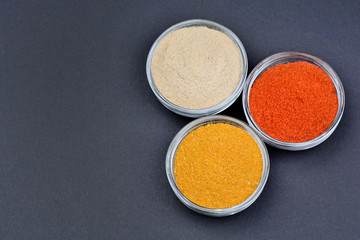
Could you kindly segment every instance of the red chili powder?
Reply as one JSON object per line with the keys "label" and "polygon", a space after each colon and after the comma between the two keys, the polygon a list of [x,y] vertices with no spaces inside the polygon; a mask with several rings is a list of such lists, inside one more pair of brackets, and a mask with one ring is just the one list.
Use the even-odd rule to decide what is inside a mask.
{"label": "red chili powder", "polygon": [[249,103],[250,111],[253,118],[257,125],[266,133],[270,136],[278,140],[286,142],[303,142],[313,139],[317,137],[327,130],[335,118],[338,108],[338,100],[335,88],[331,79],[322,69],[312,64],[304,62],[295,62],[293,63],[280,64],[266,70],[255,82],[250,90]]}

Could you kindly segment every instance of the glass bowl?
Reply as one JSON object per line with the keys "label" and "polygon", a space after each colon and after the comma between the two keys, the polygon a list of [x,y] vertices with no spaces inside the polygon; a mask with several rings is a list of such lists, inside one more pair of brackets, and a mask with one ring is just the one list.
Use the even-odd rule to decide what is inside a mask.
{"label": "glass bowl", "polygon": [[[211,21],[198,19],[194,19],[178,23],[169,28],[159,36],[152,46],[150,50],[147,58],[146,67],[146,71],[149,84],[153,92],[158,99],[165,107],[174,112],[181,115],[195,118],[207,115],[212,115],[220,112],[224,110],[230,106],[239,96],[243,88],[246,79],[248,67],[248,62],[247,55],[245,49],[243,45],[237,36],[231,31],[227,28],[217,23]],[[214,106],[208,108],[200,109],[192,109],[184,108],[174,104],[166,99],[160,92],[157,88],[154,81],[152,74],[152,60],[156,49],[162,40],[170,33],[179,29],[189,27],[199,27],[204,26],[221,32],[227,35],[235,44],[238,48],[240,52],[242,59],[242,71],[239,82],[237,86],[230,96],[220,103]]]}
{"label": "glass bowl", "polygon": [[[181,129],[176,135],[170,145],[166,157],[166,162],[165,164],[167,177],[172,189],[179,200],[187,207],[199,213],[210,216],[218,217],[229,216],[244,210],[248,207],[258,198],[262,191],[268,178],[270,166],[269,156],[265,145],[257,133],[252,130],[247,124],[237,119],[231,117],[220,115],[216,115],[214,116],[208,116],[194,120]],[[218,209],[205,208],[194,203],[187,199],[178,188],[175,180],[174,171],[174,166],[175,156],[179,145],[188,134],[197,128],[204,125],[208,124],[211,123],[227,123],[238,127],[242,129],[252,136],[260,148],[263,160],[263,168],[262,177],[258,186],[251,196],[241,203],[230,208]]]}
{"label": "glass bowl", "polygon": [[[343,115],[345,104],[345,94],[343,86],[340,79],[336,73],[331,67],[331,66],[321,59],[310,54],[296,51],[289,52],[278,53],[268,57],[259,63],[252,71],[249,75],[245,83],[242,101],[243,101],[243,106],[246,118],[249,124],[261,137],[268,144],[277,148],[294,151],[309,149],[325,141],[334,131],[338,125]],[[266,134],[255,122],[251,114],[249,106],[249,96],[251,88],[253,84],[259,76],[269,68],[274,67],[275,65],[292,62],[297,62],[299,61],[308,62],[319,67],[329,75],[334,85],[338,98],[338,110],[335,119],[327,130],[319,136],[308,141],[295,143],[293,142],[286,142],[280,141]]]}

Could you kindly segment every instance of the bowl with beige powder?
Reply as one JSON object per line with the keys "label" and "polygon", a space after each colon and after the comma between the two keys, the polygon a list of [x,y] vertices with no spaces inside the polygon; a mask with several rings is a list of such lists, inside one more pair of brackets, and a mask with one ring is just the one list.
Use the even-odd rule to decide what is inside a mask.
{"label": "bowl with beige powder", "polygon": [[148,81],[153,92],[160,102],[166,107],[172,111],[181,115],[189,117],[199,117],[207,115],[212,115],[221,112],[231,105],[239,96],[243,88],[247,73],[248,67],[248,62],[246,52],[243,45],[237,36],[231,31],[225,27],[217,23],[205,20],[200,20],[196,19],[182,22],[172,26],[160,35],[151,48],[147,58],[146,69]]}

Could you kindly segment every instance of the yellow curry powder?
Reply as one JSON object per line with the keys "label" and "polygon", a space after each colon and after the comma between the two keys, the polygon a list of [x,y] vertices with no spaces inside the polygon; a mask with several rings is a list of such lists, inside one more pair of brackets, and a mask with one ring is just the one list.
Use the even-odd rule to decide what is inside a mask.
{"label": "yellow curry powder", "polygon": [[240,128],[226,123],[215,123],[205,125],[198,128],[189,133],[180,144],[175,157],[174,172],[176,183],[178,187],[185,197],[194,203],[203,207],[217,209],[228,208],[239,204],[248,198],[256,190],[262,176],[263,166],[262,154],[255,140],[246,132]]}

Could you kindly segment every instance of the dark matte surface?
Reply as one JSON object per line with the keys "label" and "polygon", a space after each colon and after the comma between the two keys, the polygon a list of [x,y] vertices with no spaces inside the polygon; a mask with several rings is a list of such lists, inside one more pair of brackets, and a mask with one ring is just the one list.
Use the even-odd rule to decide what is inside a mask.
{"label": "dark matte surface", "polygon": [[[0,1],[0,239],[208,239],[360,239],[360,161],[359,157],[360,107],[360,1],[265,1],[171,1]],[[342,78],[346,93],[346,109],[340,125],[331,137],[318,147],[302,152],[290,152],[269,148],[271,163],[270,177],[262,195],[249,209],[235,216],[219,219],[202,216],[189,210],[176,199],[165,177],[164,160],[168,145],[178,130],[191,120],[177,115],[164,108],[156,99],[147,83],[145,68],[147,54],[153,42],[166,28],[178,22],[193,18],[203,18],[221,23],[236,33],[242,41],[248,53],[250,70],[265,57],[281,51],[296,50],[312,53],[328,62]],[[241,102],[237,101],[225,114],[245,120]]]}

